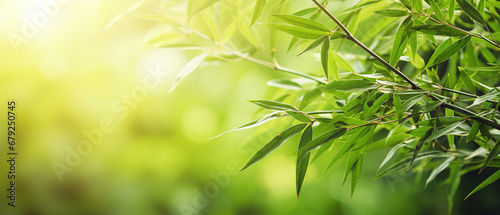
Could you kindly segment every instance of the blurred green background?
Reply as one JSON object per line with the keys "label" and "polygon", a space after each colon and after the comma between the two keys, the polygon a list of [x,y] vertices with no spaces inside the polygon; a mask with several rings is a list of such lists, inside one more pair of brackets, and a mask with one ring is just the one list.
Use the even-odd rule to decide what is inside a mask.
{"label": "blurred green background", "polygon": [[[256,118],[257,108],[246,99],[274,99],[281,90],[265,85],[268,80],[287,76],[248,62],[234,62],[222,64],[206,64],[185,79],[173,92],[169,90],[178,72],[195,55],[189,51],[181,51],[174,49],[141,49],[148,35],[155,30],[156,23],[125,15],[121,19],[113,20],[133,1],[71,0],[64,1],[34,0],[0,1],[0,94],[3,112],[0,118],[0,137],[7,140],[7,100],[16,100],[17,128],[17,196],[15,208],[9,208],[6,189],[8,183],[7,142],[0,143],[0,214],[214,214],[219,215],[240,214],[244,215],[259,214],[446,214],[446,187],[435,182],[424,190],[422,181],[416,182],[411,173],[370,182],[387,151],[368,154],[360,183],[351,202],[349,184],[341,186],[344,168],[342,164],[317,181],[329,159],[319,159],[310,167],[299,202],[295,194],[295,157],[290,155],[296,148],[297,136],[262,161],[241,173],[235,172],[266,142],[292,122],[285,119],[272,122],[260,128],[234,132],[215,139],[209,138]],[[476,202],[481,202],[485,215],[499,203],[497,184],[466,201],[460,199],[482,180],[464,179],[456,198],[455,214],[469,214],[466,208]],[[54,170],[54,163],[66,164],[67,156],[89,137],[85,133],[99,129],[102,120],[110,120],[114,129],[110,132],[103,132],[101,145],[93,145],[70,172],[63,172],[61,182]],[[313,60],[294,63],[301,68],[321,68],[312,56],[308,56]],[[140,9],[154,11],[157,4],[154,0],[135,5]],[[165,1],[163,6],[184,8],[186,3],[179,1]],[[25,26],[35,18],[41,23],[34,30]],[[154,87],[145,84],[144,79],[151,81],[152,72],[158,79]],[[57,7],[51,6],[53,14],[47,13],[43,5],[54,1]],[[344,2],[337,4],[345,8],[350,4]]]}

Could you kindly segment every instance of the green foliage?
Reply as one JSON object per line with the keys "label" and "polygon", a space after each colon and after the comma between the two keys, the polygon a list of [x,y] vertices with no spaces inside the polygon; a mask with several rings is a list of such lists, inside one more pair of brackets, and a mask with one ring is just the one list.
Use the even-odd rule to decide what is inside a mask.
{"label": "green foliage", "polygon": [[[208,1],[188,1],[187,17],[211,16],[210,21],[219,24],[214,27],[204,27],[203,19],[195,19],[181,27],[169,22],[161,22],[178,30],[178,39],[170,44],[191,43],[202,51],[179,74],[174,87],[204,61],[249,61],[263,66],[266,70],[279,72],[301,78],[273,80],[268,85],[284,89],[284,95],[292,97],[288,102],[267,100],[249,100],[273,113],[234,129],[239,130],[259,126],[276,117],[287,117],[303,123],[290,127],[270,141],[251,158],[242,170],[265,157],[289,138],[303,132],[297,148],[296,173],[297,196],[301,192],[311,153],[318,149],[317,156],[329,156],[331,160],[324,170],[325,174],[344,157],[348,157],[344,180],[351,174],[352,196],[360,178],[365,154],[386,149],[388,153],[375,179],[404,171],[418,164],[417,170],[430,172],[425,185],[435,180],[438,175],[448,171],[448,194],[449,212],[462,175],[473,170],[481,170],[490,166],[494,161],[498,161],[500,117],[498,104],[500,100],[499,75],[499,45],[495,39],[500,39],[499,4],[494,1],[480,1],[477,7],[464,0],[456,0],[460,8],[455,8],[455,1],[416,0],[386,1],[360,1],[338,14],[332,14],[325,4],[313,0],[317,7],[309,7],[310,1],[299,10],[289,11],[288,1],[253,1],[248,6],[242,1],[228,2]],[[309,60],[317,55],[317,67],[299,71],[280,65],[290,57],[285,55],[295,47],[302,47],[295,60]],[[498,171],[474,190],[471,194],[500,178]],[[255,21],[267,11],[270,15],[263,25]],[[322,129],[328,131],[314,138],[312,133]],[[339,144],[339,151],[333,152],[328,150],[334,144]],[[282,43],[291,34],[288,45]],[[454,15],[459,9],[463,16]],[[246,12],[246,7],[252,8],[251,13]],[[220,42],[215,35],[223,35]],[[217,6],[217,12],[210,9]]]}

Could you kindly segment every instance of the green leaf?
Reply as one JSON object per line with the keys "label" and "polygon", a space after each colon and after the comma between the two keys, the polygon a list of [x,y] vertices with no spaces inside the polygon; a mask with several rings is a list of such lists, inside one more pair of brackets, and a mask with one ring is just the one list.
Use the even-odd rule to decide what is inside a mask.
{"label": "green leaf", "polygon": [[220,1],[221,0],[206,0],[204,1],[196,7],[195,7],[193,11],[189,12],[188,13],[188,19],[189,21],[191,17],[200,12],[208,8],[216,3]]}
{"label": "green leaf", "polygon": [[209,139],[213,139],[223,135],[230,132],[234,131],[247,129],[259,126],[266,123],[271,120],[281,116],[281,114],[277,112],[272,112],[274,113],[269,114],[258,120],[255,120],[230,130],[213,137]]}
{"label": "green leaf", "polygon": [[325,25],[321,23],[314,20],[304,18],[299,16],[283,14],[273,14],[273,16],[279,19],[288,23],[302,28],[320,31],[330,32],[331,30]]}
{"label": "green leaf", "polygon": [[412,9],[412,5],[410,1],[408,0],[401,0],[401,3],[404,3],[402,4],[410,10]]}
{"label": "green leaf", "polygon": [[352,171],[351,182],[351,200],[352,200],[355,190],[360,178],[362,168],[364,157],[364,155],[361,155],[358,159],[354,166]]}
{"label": "green leaf", "polygon": [[460,121],[455,123],[454,123],[446,127],[435,132],[430,136],[425,140],[427,141],[431,141],[437,139],[442,136],[447,135],[453,131],[465,121]]}
{"label": "green leaf", "polygon": [[466,70],[465,71],[462,67],[458,67],[460,72],[460,77],[461,77],[464,84],[473,94],[477,94],[476,91],[474,84],[472,80]]}
{"label": "green leaf", "polygon": [[356,91],[363,91],[376,88],[376,85],[372,82],[366,80],[360,79],[351,79],[347,80],[343,80],[333,81],[322,88],[325,92],[334,93],[332,92],[341,91],[349,92]]}
{"label": "green leaf", "polygon": [[313,102],[317,97],[321,95],[321,93],[322,93],[320,88],[315,88],[306,92],[302,99],[300,104],[299,106],[299,110],[301,110],[303,109]]}
{"label": "green leaf", "polygon": [[435,0],[430,0],[427,2],[429,2],[436,15],[440,21],[445,21],[445,19],[439,7],[436,3]]}
{"label": "green leaf", "polygon": [[407,30],[408,26],[409,28],[411,24],[411,16],[408,16],[403,22],[399,28],[396,34],[390,57],[390,64],[393,65],[397,64],[398,61],[401,56],[402,55],[407,43],[410,36],[410,31]]}
{"label": "green leaf", "polygon": [[471,195],[482,189],[488,185],[494,182],[500,178],[500,170],[499,170],[489,177],[475,188],[475,189],[468,194],[465,199],[466,199]]}
{"label": "green leaf", "polygon": [[320,45],[320,44],[325,42],[325,40],[328,40],[328,36],[325,35],[325,36],[319,38],[315,40],[310,44],[301,52],[297,55],[295,56],[297,57],[303,54],[304,53],[309,51],[315,48]]}
{"label": "green leaf", "polygon": [[405,112],[412,107],[418,102],[422,99],[423,99],[423,95],[419,95],[412,97],[407,100],[398,108],[396,106],[396,114],[398,118],[398,120],[402,119],[404,112]]}
{"label": "green leaf", "polygon": [[321,59],[322,65],[325,75],[325,76],[328,80],[329,69],[328,65],[329,61],[330,45],[330,41],[329,39],[325,39],[321,51]]}
{"label": "green leaf", "polygon": [[461,165],[460,165],[456,162],[454,162],[458,164],[452,164],[450,168],[450,171],[448,179],[448,193],[447,197],[448,201],[448,214],[451,214],[452,210],[454,197],[459,186],[461,177]]}
{"label": "green leaf", "polygon": [[[307,171],[310,155],[311,154],[308,154],[300,161],[297,156],[296,169],[296,186],[297,198],[299,197],[300,191]],[[299,150],[303,147],[309,142],[311,142],[313,136],[313,132],[312,125],[309,125],[305,130],[302,135],[299,143],[298,150]]]}
{"label": "green leaf", "polygon": [[450,0],[448,8],[448,14],[450,22],[451,23],[453,23],[454,16],[455,6],[455,2],[454,0]]}
{"label": "green leaf", "polygon": [[474,139],[479,131],[480,123],[478,121],[474,121],[472,126],[469,131],[469,133],[467,137],[467,142],[468,142]]}
{"label": "green leaf", "polygon": [[280,79],[278,80],[272,80],[267,82],[267,85],[284,89],[293,90],[301,90],[303,89],[301,85],[291,80],[284,79]]}
{"label": "green leaf", "polygon": [[[409,164],[410,160],[412,160],[412,158],[409,158],[402,160],[392,165],[386,169],[381,172],[374,178],[371,181],[375,180],[384,176],[406,168]],[[450,156],[436,151],[429,151],[431,152],[426,152],[420,153],[418,157],[414,159],[415,163],[427,158],[433,158],[448,157]]]}
{"label": "green leaf", "polygon": [[255,23],[260,15],[261,15],[262,11],[263,10],[266,3],[266,0],[256,0],[255,7],[251,22],[250,27]]}
{"label": "green leaf", "polygon": [[363,116],[362,119],[366,119],[376,112],[379,108],[380,109],[382,104],[388,100],[391,96],[391,94],[385,94],[383,95],[377,99],[367,111],[365,111]]}
{"label": "green leaf", "polygon": [[240,172],[267,156],[270,153],[280,146],[287,140],[295,135],[304,129],[304,128],[309,124],[306,123],[302,124],[298,124],[291,127],[279,134],[275,137],[257,152],[247,163],[240,171]]}
{"label": "green leaf", "polygon": [[278,24],[270,24],[270,26],[287,33],[300,38],[307,39],[316,39],[330,34],[330,32],[328,31],[320,31],[302,28],[288,25]]}
{"label": "green leaf", "polygon": [[311,120],[305,113],[297,111],[286,111],[287,115],[288,114],[295,119],[302,122],[310,122]]}
{"label": "green leaf", "polygon": [[479,172],[480,174],[489,163],[496,157],[497,157],[500,152],[500,140],[497,142],[493,148],[490,152],[487,158]]}
{"label": "green leaf", "polygon": [[436,64],[440,63],[446,60],[462,49],[464,47],[465,47],[471,38],[471,36],[467,36],[460,39],[446,47],[442,52],[438,55],[433,63]]}
{"label": "green leaf", "polygon": [[415,148],[413,155],[411,159],[408,167],[407,169],[408,171],[411,167],[422,147],[427,141],[428,143],[427,139],[432,133],[432,131],[434,130],[430,129],[423,135],[425,136],[421,137]]}
{"label": "green leaf", "polygon": [[439,54],[443,51],[452,43],[452,39],[450,38],[444,41],[437,47],[427,63],[426,67],[430,67],[430,66],[434,65],[435,60]]}
{"label": "green leaf", "polygon": [[328,65],[329,71],[332,75],[334,80],[339,80],[339,65],[336,60],[336,58],[333,51],[331,49],[329,54],[328,61]]}
{"label": "green leaf", "polygon": [[331,53],[334,58],[335,58],[335,63],[336,61],[338,65],[345,70],[349,72],[354,73],[354,70],[348,62],[343,58],[339,55],[336,53],[335,52]]}
{"label": "green leaf", "polygon": [[194,58],[184,66],[177,76],[175,81],[169,92],[172,92],[182,79],[183,79],[198,67],[206,58],[206,57],[210,54],[206,52]]}
{"label": "green leaf", "polygon": [[451,27],[447,25],[418,25],[420,26],[409,27],[409,29],[414,30],[420,31],[420,32],[432,35],[451,36],[451,37],[460,36],[464,36],[468,35],[466,33]]}
{"label": "green leaf", "polygon": [[278,111],[282,111],[293,110],[297,111],[299,110],[295,107],[291,105],[280,102],[267,100],[247,100],[265,109]]}
{"label": "green leaf", "polygon": [[379,10],[374,12],[376,13],[384,16],[391,17],[400,17],[410,15],[410,13],[406,11],[402,10],[392,9],[387,9],[383,10]]}
{"label": "green leaf", "polygon": [[450,163],[456,158],[453,156],[451,156],[440,164],[435,168],[433,170],[430,175],[426,181],[425,186],[426,186],[440,173],[450,165]]}
{"label": "green leaf", "polygon": [[379,167],[377,171],[378,171],[392,158],[397,150],[408,145],[405,145],[407,144],[401,143],[399,144],[398,144],[391,149],[388,153]]}
{"label": "green leaf", "polygon": [[486,24],[485,20],[481,14],[476,8],[466,1],[464,0],[456,0],[462,10],[473,19],[483,24]]}
{"label": "green leaf", "polygon": [[341,136],[345,133],[347,129],[345,128],[337,128],[326,132],[319,136],[314,139],[308,143],[298,151],[298,160],[301,161],[305,158],[307,154],[309,154],[312,150],[316,149],[322,145]]}

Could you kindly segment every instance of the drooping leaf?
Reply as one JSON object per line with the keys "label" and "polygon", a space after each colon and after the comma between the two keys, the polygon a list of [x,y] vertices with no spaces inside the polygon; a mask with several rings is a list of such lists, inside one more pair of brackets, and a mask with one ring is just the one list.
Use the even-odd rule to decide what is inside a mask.
{"label": "drooping leaf", "polygon": [[321,51],[321,61],[324,72],[327,79],[328,81],[329,73],[329,67],[328,65],[329,61],[330,45],[330,41],[331,40],[327,39],[325,41],[324,39],[323,45]]}
{"label": "drooping leaf", "polygon": [[230,132],[234,131],[247,129],[259,126],[264,124],[268,122],[273,119],[277,118],[281,116],[281,114],[277,112],[273,112],[273,113],[267,115],[258,120],[255,120],[245,124],[237,127],[228,131],[222,133],[214,137],[213,137],[209,139],[213,139],[223,135]]}
{"label": "drooping leaf", "polygon": [[220,1],[221,0],[204,0],[204,1],[193,9],[191,13],[190,11],[188,15],[188,20],[193,16],[198,13],[208,8],[216,3]]}
{"label": "drooping leaf", "polygon": [[364,157],[364,155],[361,155],[358,159],[353,168],[351,178],[351,201],[360,178],[363,163]]}
{"label": "drooping leaf", "polygon": [[406,29],[411,26],[411,16],[409,16],[409,17],[405,19],[399,28],[396,34],[392,48],[390,59],[390,63],[391,65],[395,65],[399,60],[399,59],[403,53],[404,50],[408,41],[410,35],[410,31]]}
{"label": "drooping leaf", "polygon": [[288,114],[295,119],[302,122],[310,122],[311,120],[305,113],[297,111],[286,111],[287,115]]}
{"label": "drooping leaf", "polygon": [[466,199],[471,195],[482,189],[488,185],[494,182],[500,178],[500,170],[499,170],[489,177],[475,188],[475,189],[468,194],[465,199]]}
{"label": "drooping leaf", "polygon": [[474,139],[475,137],[479,131],[480,123],[476,121],[474,121],[472,126],[471,127],[469,131],[469,133],[467,137],[467,142],[468,142]]}
{"label": "drooping leaf", "polygon": [[462,10],[473,19],[483,24],[487,23],[485,21],[485,20],[479,11],[473,6],[468,2],[464,0],[456,0]]}
{"label": "drooping leaf", "polygon": [[316,149],[322,145],[341,136],[346,132],[346,128],[337,128],[332,130],[331,130],[322,134],[314,139],[308,143],[298,151],[298,160],[301,161],[305,158],[307,154],[309,154],[312,150]]}
{"label": "drooping leaf", "polygon": [[433,170],[430,175],[426,181],[425,186],[426,186],[440,173],[450,165],[450,164],[455,158],[453,155],[445,160],[435,168]]}
{"label": "drooping leaf", "polygon": [[206,59],[209,54],[210,53],[206,52],[194,58],[184,66],[177,76],[175,81],[169,92],[172,92],[182,79],[183,79],[193,71]]}
{"label": "drooping leaf", "polygon": [[[371,181],[375,180],[384,176],[407,168],[412,158],[407,158],[397,162],[381,172],[374,178]],[[433,158],[448,157],[450,156],[436,151],[431,151],[429,152],[424,152],[419,154],[414,160],[415,163],[427,158]]]}
{"label": "drooping leaf", "polygon": [[405,145],[407,144],[401,143],[399,144],[398,144],[391,149],[386,156],[381,164],[378,169],[378,171],[392,158],[397,150],[408,145]]}
{"label": "drooping leaf", "polygon": [[325,42],[326,39],[327,41],[328,36],[325,36],[321,37],[315,40],[310,44],[301,52],[297,55],[295,56],[297,57],[303,54],[304,53],[309,51],[315,48],[320,45],[320,44]]}
{"label": "drooping leaf", "polygon": [[302,99],[300,104],[299,106],[299,110],[301,110],[303,109],[313,102],[317,97],[321,95],[321,89],[317,88],[315,88],[306,92]]}
{"label": "drooping leaf", "polygon": [[407,170],[409,170],[411,167],[422,147],[427,141],[428,137],[432,134],[432,129],[430,129],[423,135],[425,136],[421,137],[415,148],[413,155],[411,159]]}
{"label": "drooping leaf", "polygon": [[438,130],[432,134],[432,135],[425,139],[428,141],[431,141],[437,139],[442,136],[447,135],[451,132],[453,131],[465,121],[459,121],[439,130]]}
{"label": "drooping leaf", "polygon": [[291,80],[283,79],[279,79],[277,80],[272,80],[267,82],[267,85],[284,89],[293,90],[301,90],[303,89],[301,85]]}
{"label": "drooping leaf", "polygon": [[351,79],[347,80],[343,80],[333,81],[322,88],[325,92],[332,93],[336,91],[343,91],[347,92],[358,91],[362,91],[376,88],[376,85],[372,82],[366,80],[360,79]]}
{"label": "drooping leaf", "polygon": [[304,128],[309,124],[306,123],[302,124],[298,124],[291,127],[279,134],[275,137],[257,152],[247,163],[240,171],[242,171],[265,157],[280,146],[287,140],[295,135],[304,129]]}
{"label": "drooping leaf", "polygon": [[429,0],[429,2],[436,15],[440,21],[445,21],[445,19],[439,7],[436,3],[435,0]]}
{"label": "drooping leaf", "polygon": [[417,26],[409,27],[409,29],[420,31],[420,32],[432,35],[451,36],[451,37],[460,36],[464,36],[468,35],[466,33],[451,27],[447,25],[419,25]]}
{"label": "drooping leaf", "polygon": [[261,14],[263,9],[264,9],[265,3],[266,5],[266,0],[256,0],[254,11],[251,22],[250,27],[255,23]]}
{"label": "drooping leaf", "polygon": [[435,60],[442,51],[446,49],[446,47],[447,47],[452,43],[452,39],[450,38],[441,43],[436,49],[432,55],[427,63],[426,67],[430,67],[430,66],[434,65]]}
{"label": "drooping leaf", "polygon": [[[302,161],[300,161],[297,156],[296,171],[296,186],[297,198],[299,197],[300,191],[307,171],[310,155],[310,153],[304,157]],[[309,125],[304,131],[302,135],[299,143],[298,150],[299,150],[304,146],[311,141],[313,136],[313,132],[312,125]]]}
{"label": "drooping leaf", "polygon": [[479,172],[481,173],[488,165],[500,152],[500,139],[495,145],[491,151],[490,152],[487,158]]}
{"label": "drooping leaf", "polygon": [[279,19],[295,26],[303,28],[312,30],[330,32],[331,30],[325,25],[321,23],[314,20],[304,18],[299,16],[283,14],[273,14],[273,16]]}
{"label": "drooping leaf", "polygon": [[459,186],[461,177],[461,165],[458,164],[458,162],[453,162],[455,163],[451,165],[448,180],[449,180],[448,185],[448,193],[447,197],[448,201],[448,214],[451,214],[453,206],[453,203],[454,197]]}
{"label": "drooping leaf", "polygon": [[406,11],[402,10],[392,9],[385,9],[383,10],[379,10],[374,12],[376,13],[384,16],[391,17],[400,17],[410,15],[410,13]]}
{"label": "drooping leaf", "polygon": [[299,110],[295,107],[291,105],[280,102],[267,100],[247,100],[265,109],[277,111],[282,111],[293,110],[297,111]]}
{"label": "drooping leaf", "polygon": [[399,108],[397,106],[396,109],[396,114],[398,118],[398,120],[401,120],[404,113],[405,112],[412,107],[418,102],[422,99],[423,99],[423,95],[417,95],[415,96],[410,98],[405,101]]}
{"label": "drooping leaf", "polygon": [[376,112],[379,108],[380,109],[382,104],[388,100],[391,96],[391,94],[385,94],[383,95],[377,99],[367,111],[365,111],[363,116],[362,119],[366,119]]}
{"label": "drooping leaf", "polygon": [[330,34],[330,32],[326,31],[322,31],[307,29],[294,26],[279,24],[270,24],[270,26],[287,33],[300,38],[307,39],[316,39],[323,36]]}

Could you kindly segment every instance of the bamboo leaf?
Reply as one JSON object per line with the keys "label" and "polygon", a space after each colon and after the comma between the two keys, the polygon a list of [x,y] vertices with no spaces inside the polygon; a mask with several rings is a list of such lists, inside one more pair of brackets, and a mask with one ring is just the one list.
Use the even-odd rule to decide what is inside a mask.
{"label": "bamboo leaf", "polygon": [[396,114],[398,117],[398,119],[401,119],[404,113],[405,112],[412,107],[418,102],[422,99],[423,99],[423,95],[417,95],[413,97],[412,97],[407,100],[398,108],[396,106]]}
{"label": "bamboo leaf", "polygon": [[302,122],[311,122],[311,120],[305,113],[297,111],[286,111],[287,115],[288,114],[295,119]]}
{"label": "bamboo leaf", "polygon": [[371,107],[366,111],[365,112],[362,118],[362,119],[366,119],[376,112],[379,108],[380,109],[382,104],[388,100],[391,96],[391,94],[385,94],[380,97],[374,102],[373,103]]}
{"label": "bamboo leaf", "polygon": [[265,157],[280,146],[287,140],[295,135],[304,129],[304,128],[309,124],[306,123],[302,124],[298,124],[291,127],[279,134],[275,137],[257,152],[247,163],[240,171],[240,172],[257,162]]}
{"label": "bamboo leaf", "polygon": [[323,45],[321,51],[321,59],[322,65],[325,75],[328,81],[329,67],[328,65],[329,61],[330,45],[330,41],[331,40],[328,39],[324,40]]}
{"label": "bamboo leaf", "polygon": [[169,92],[172,92],[175,88],[180,82],[182,80],[193,71],[206,59],[209,54],[209,53],[206,52],[194,58],[184,66],[177,76],[175,81]]}
{"label": "bamboo leaf", "polygon": [[426,186],[440,173],[450,165],[450,164],[455,158],[456,157],[452,156],[450,157],[444,161],[439,165],[435,168],[433,170],[430,175],[426,181],[425,186]]}
{"label": "bamboo leaf", "polygon": [[479,131],[480,123],[476,121],[474,121],[472,126],[469,131],[469,133],[467,137],[467,142],[468,142],[474,139]]}
{"label": "bamboo leaf", "polygon": [[494,182],[500,178],[500,170],[499,170],[489,177],[475,188],[475,189],[468,194],[465,199],[466,199],[473,194],[482,189],[488,185]]}
{"label": "bamboo leaf", "polygon": [[345,133],[347,129],[345,128],[337,128],[326,132],[319,136],[314,139],[308,143],[298,151],[298,160],[301,161],[305,158],[307,154],[309,154],[312,150],[316,149],[322,145],[341,136]]}
{"label": "bamboo leaf", "polygon": [[309,51],[315,48],[320,45],[320,44],[325,42],[326,39],[327,41],[328,36],[325,36],[318,38],[315,40],[310,44],[301,52],[297,55],[295,56],[297,57],[303,54],[304,53]]}
{"label": "bamboo leaf", "polygon": [[376,13],[384,16],[391,17],[399,17],[406,16],[410,15],[410,13],[406,11],[402,10],[392,9],[386,9],[384,10],[379,10],[374,12]]}
{"label": "bamboo leaf", "polygon": [[265,109],[277,111],[282,111],[293,110],[297,111],[299,110],[295,107],[291,105],[280,102],[267,100],[247,100]]}
{"label": "bamboo leaf", "polygon": [[390,64],[393,65],[397,64],[398,61],[401,56],[402,55],[408,41],[410,35],[410,31],[406,29],[411,26],[411,16],[408,16],[403,22],[399,28],[396,34],[390,57]]}
{"label": "bamboo leaf", "polygon": [[337,91],[343,91],[347,92],[358,91],[363,91],[376,88],[376,86],[373,82],[361,79],[350,79],[348,80],[343,80],[333,81],[322,88],[325,92],[333,93]]}
{"label": "bamboo leaf", "polygon": [[194,11],[193,9],[189,14],[188,12],[188,19],[189,21],[191,17],[200,12],[208,8],[216,3],[220,1],[221,0],[206,0],[204,1],[196,7],[194,7]]}
{"label": "bamboo leaf", "polygon": [[270,26],[287,33],[300,38],[307,39],[316,39],[330,34],[330,32],[328,31],[322,31],[307,29],[288,25],[278,24],[270,24]]}
{"label": "bamboo leaf", "polygon": [[321,92],[320,88],[315,88],[306,92],[302,99],[300,104],[299,106],[299,110],[301,110],[303,109],[313,102],[317,97],[321,95],[322,92]]}
{"label": "bamboo leaf", "polygon": [[440,21],[445,21],[445,19],[439,7],[436,3],[435,0],[430,0],[427,2],[429,2],[436,15]]}
{"label": "bamboo leaf", "polygon": [[427,139],[432,133],[433,130],[431,129],[429,129],[419,141],[416,146],[412,157],[411,159],[407,170],[409,170],[411,167],[423,145],[424,144],[427,142],[428,142]]}
{"label": "bamboo leaf", "polygon": [[486,24],[485,20],[481,14],[476,8],[466,1],[464,0],[456,0],[462,10],[473,19],[483,24]]}
{"label": "bamboo leaf", "polygon": [[293,90],[301,90],[303,89],[301,85],[291,80],[284,79],[280,79],[278,80],[272,80],[267,82],[267,85],[284,89]]}
{"label": "bamboo leaf", "polygon": [[431,141],[437,139],[442,136],[447,135],[451,132],[453,131],[465,121],[460,121],[455,123],[454,123],[446,127],[435,132],[430,136],[426,138],[426,141]]}
{"label": "bamboo leaf", "polygon": [[500,152],[500,139],[495,145],[491,151],[490,152],[485,162],[479,172],[480,174],[483,171],[494,158],[497,157]]}
{"label": "bamboo leaf", "polygon": [[260,15],[261,15],[262,11],[263,10],[266,3],[266,0],[256,0],[255,7],[251,22],[250,27],[255,23]]}
{"label": "bamboo leaf", "polygon": [[453,37],[458,36],[467,36],[467,34],[466,33],[451,27],[447,25],[417,25],[419,26],[409,27],[409,29],[419,31],[423,33],[434,35],[449,36]]}
{"label": "bamboo leaf", "polygon": [[309,29],[319,31],[323,31],[330,32],[331,30],[325,25],[321,23],[311,19],[307,19],[299,16],[283,14],[273,14],[273,16],[283,21],[301,28]]}
{"label": "bamboo leaf", "polygon": [[362,168],[364,157],[364,155],[361,155],[358,159],[354,166],[352,171],[351,182],[351,201],[360,178]]}
{"label": "bamboo leaf", "polygon": [[464,84],[473,94],[477,94],[476,91],[474,84],[472,80],[466,70],[465,71],[462,67],[458,67],[460,72],[460,77],[461,77]]}
{"label": "bamboo leaf", "polygon": [[464,47],[465,47],[471,38],[471,36],[467,36],[465,37],[460,39],[446,47],[442,52],[438,55],[433,63],[436,64],[440,63],[446,60],[462,49]]}
{"label": "bamboo leaf", "polygon": [[459,163],[457,162],[450,167],[450,171],[448,179],[449,180],[448,187],[448,193],[447,197],[448,201],[448,214],[451,214],[452,210],[454,197],[459,186],[461,177],[461,165],[457,164]]}
{"label": "bamboo leaf", "polygon": [[426,67],[430,67],[430,66],[434,65],[435,60],[440,53],[446,49],[452,42],[451,38],[449,38],[441,43],[436,49],[432,55],[427,63]]}
{"label": "bamboo leaf", "polygon": [[[297,198],[299,197],[300,191],[307,171],[310,155],[311,154],[307,154],[303,159],[304,160],[300,161],[297,156],[296,173],[296,186]],[[313,136],[313,132],[312,125],[309,125],[305,130],[302,135],[299,143],[298,150],[299,150],[309,142],[311,142]]]}
{"label": "bamboo leaf", "polygon": [[408,0],[401,0],[401,3],[410,10],[412,9],[412,5],[410,1]]}
{"label": "bamboo leaf", "polygon": [[213,139],[223,135],[230,132],[234,131],[247,129],[259,126],[264,124],[273,119],[277,118],[281,116],[282,115],[277,112],[272,112],[274,113],[269,114],[258,120],[255,120],[245,124],[237,127],[228,131],[222,133],[214,137],[213,137],[209,139]]}
{"label": "bamboo leaf", "polygon": [[392,158],[397,150],[401,148],[406,146],[407,145],[403,143],[399,143],[401,144],[398,144],[392,148],[391,149],[388,153],[379,167],[377,171],[378,171]]}

